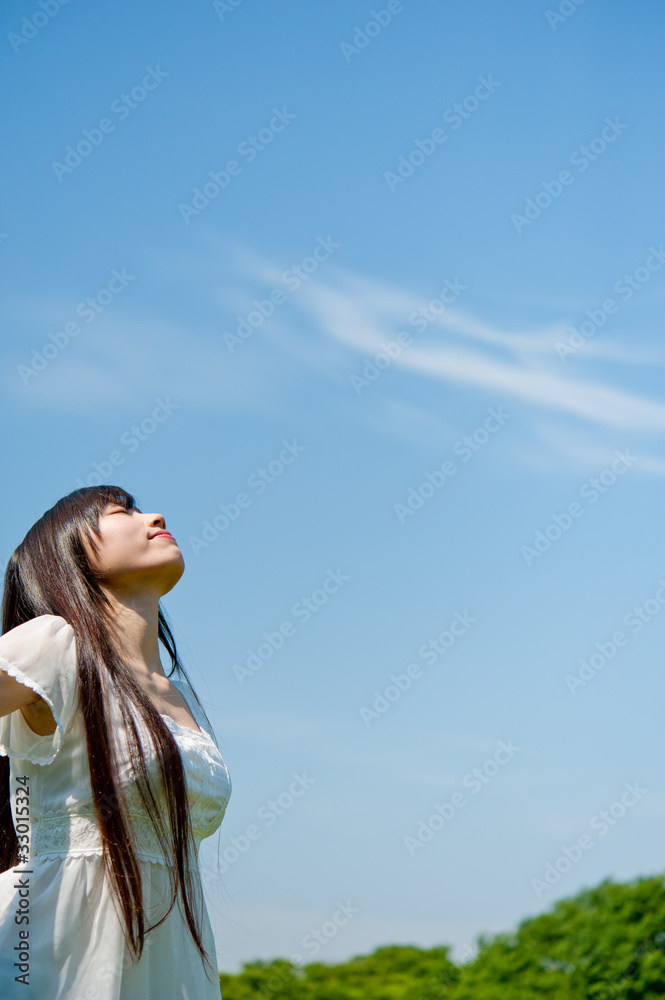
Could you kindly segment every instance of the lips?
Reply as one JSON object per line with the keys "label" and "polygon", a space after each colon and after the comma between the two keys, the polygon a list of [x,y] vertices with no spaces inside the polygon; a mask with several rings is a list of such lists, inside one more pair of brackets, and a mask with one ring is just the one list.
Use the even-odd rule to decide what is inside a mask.
{"label": "lips", "polygon": [[175,541],[174,535],[173,537],[169,532],[165,531],[160,531],[156,533],[150,538],[165,537],[170,538]]}

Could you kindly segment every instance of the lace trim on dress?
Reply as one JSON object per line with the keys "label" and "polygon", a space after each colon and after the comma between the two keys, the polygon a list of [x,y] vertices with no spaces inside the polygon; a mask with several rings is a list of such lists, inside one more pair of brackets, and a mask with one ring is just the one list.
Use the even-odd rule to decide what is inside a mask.
{"label": "lace trim on dress", "polygon": [[[40,819],[34,823],[31,833],[31,844],[30,857],[42,860],[64,859],[70,857],[93,856],[101,856],[103,852],[101,832],[95,818],[84,814],[69,814],[54,814]],[[145,816],[130,813],[136,856],[141,860],[154,862],[164,865],[167,861],[163,853],[151,822]],[[199,852],[200,840],[195,834],[194,841],[194,856]],[[196,868],[196,862],[191,867]]]}
{"label": "lace trim on dress", "polygon": [[[48,813],[35,820],[32,826],[30,856],[45,859],[101,855],[103,851],[101,834],[94,808],[76,813],[65,811]],[[136,788],[131,787],[126,790],[128,797],[128,813],[132,826],[136,854],[139,859],[163,864],[167,863],[150,819],[146,815]],[[179,730],[178,742],[181,751],[193,753],[209,765],[209,774],[201,777],[201,785],[194,799],[189,805],[190,813],[195,813],[195,807],[201,796],[210,796],[210,783],[219,761],[216,754],[211,754],[205,745],[206,741],[217,749],[209,734],[181,726],[166,715],[167,725],[171,724]],[[196,856],[205,831],[196,828],[195,821],[193,831]],[[225,811],[230,796],[229,791],[219,809]],[[228,770],[224,762],[224,768],[228,778]]]}
{"label": "lace trim on dress", "polygon": [[[0,656],[0,668],[28,688],[41,696],[50,708],[56,723],[56,728],[53,733],[41,736],[30,731],[34,737],[34,742],[25,755],[20,758],[42,766],[51,763],[61,748],[64,737],[64,727],[56,712],[52,701],[41,686],[30,678],[8,661]],[[0,754],[7,756],[14,756],[8,747],[0,742]],[[51,752],[45,760],[45,753],[39,754],[39,748],[49,746]],[[26,727],[30,729],[24,717],[21,715]]]}
{"label": "lace trim on dress", "polygon": [[162,714],[161,717],[174,725],[186,735],[188,734],[194,737],[205,736],[209,741],[214,742],[208,732],[202,729],[194,730],[187,726],[183,726],[175,721],[171,716]]}

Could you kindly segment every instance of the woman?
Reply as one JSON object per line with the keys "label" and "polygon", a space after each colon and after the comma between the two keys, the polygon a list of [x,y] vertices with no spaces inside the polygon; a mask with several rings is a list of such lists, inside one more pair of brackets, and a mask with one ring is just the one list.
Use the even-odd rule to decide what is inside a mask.
{"label": "woman", "polygon": [[[232,787],[208,720],[189,683],[158,600],[175,586],[184,571],[184,559],[161,514],[141,513],[130,494],[114,485],[80,488],[61,499],[33,525],[11,557],[6,568],[0,658],[0,998],[59,1000],[206,1000],[220,996],[215,947],[196,860],[200,841],[220,828]],[[171,659],[168,677],[158,656],[160,640]],[[185,678],[170,681],[174,669]]]}

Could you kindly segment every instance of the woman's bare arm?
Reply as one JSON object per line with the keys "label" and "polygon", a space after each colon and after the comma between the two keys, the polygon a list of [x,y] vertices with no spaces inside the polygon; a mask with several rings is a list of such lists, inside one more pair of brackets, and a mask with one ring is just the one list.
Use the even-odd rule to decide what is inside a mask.
{"label": "woman's bare arm", "polygon": [[56,724],[49,706],[40,695],[8,674],[0,668],[0,717],[5,717],[20,708],[28,725],[36,735],[51,735],[56,730]]}

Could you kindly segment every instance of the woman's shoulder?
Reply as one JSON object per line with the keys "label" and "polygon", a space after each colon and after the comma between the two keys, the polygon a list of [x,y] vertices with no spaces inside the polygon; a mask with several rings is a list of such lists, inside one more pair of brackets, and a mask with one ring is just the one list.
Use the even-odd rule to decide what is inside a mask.
{"label": "woman's shoulder", "polygon": [[17,625],[0,635],[0,658],[11,661],[17,656],[31,656],[65,654],[74,649],[75,637],[73,628],[63,617],[52,614],[44,614],[28,620]]}
{"label": "woman's shoulder", "polygon": [[61,616],[47,614],[34,617],[10,629],[0,636],[0,670],[34,692],[47,704],[56,726],[54,733],[43,734],[31,728],[20,707],[0,717],[0,754],[42,765],[50,763],[60,751],[76,703],[77,693],[77,660],[74,630]]}
{"label": "woman's shoulder", "polygon": [[72,626],[61,616],[49,613],[36,616],[17,625],[6,631],[0,638],[10,635],[32,636],[34,634],[48,631],[55,633],[63,629],[73,632]]}

